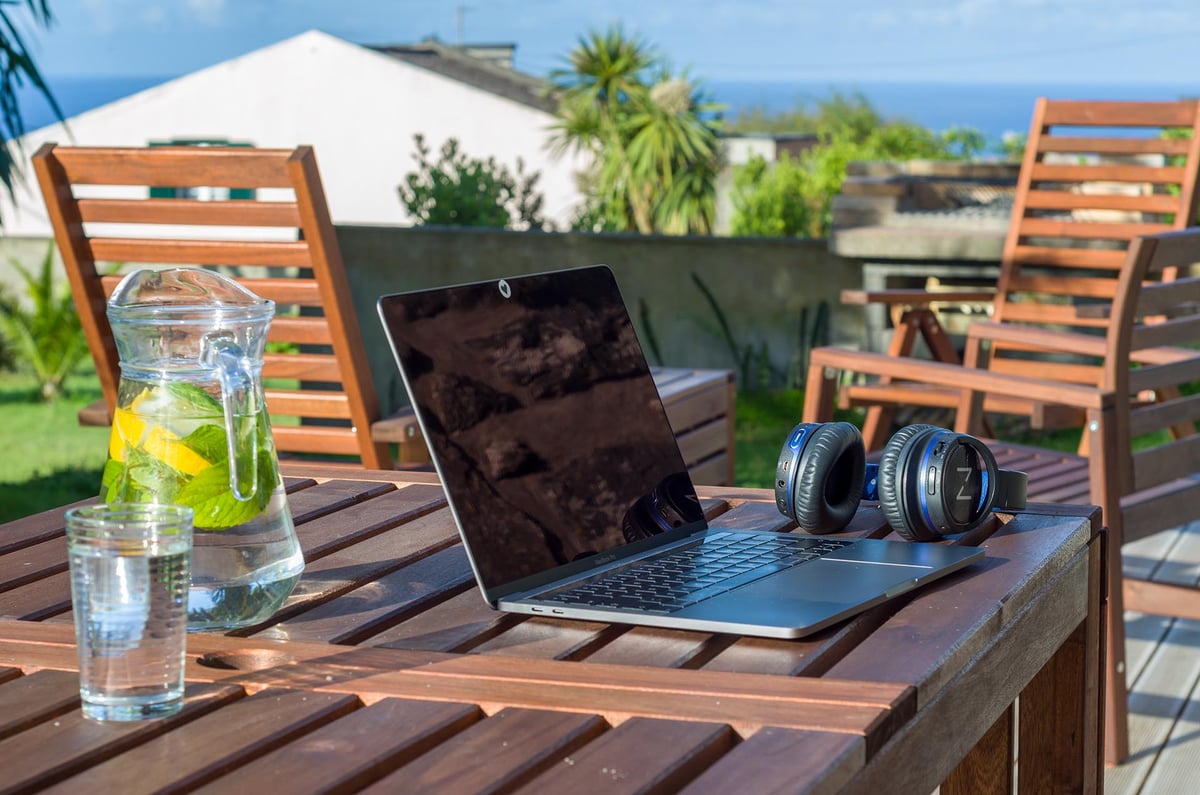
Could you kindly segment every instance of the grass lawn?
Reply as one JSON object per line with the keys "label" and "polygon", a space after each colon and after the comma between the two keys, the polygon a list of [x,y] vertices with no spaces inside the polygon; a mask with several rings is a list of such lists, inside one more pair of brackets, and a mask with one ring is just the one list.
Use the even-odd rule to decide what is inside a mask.
{"label": "grass lawn", "polygon": [[79,427],[76,417],[77,410],[101,398],[99,383],[95,374],[73,377],[68,382],[71,394],[52,404],[39,403],[35,397],[36,383],[32,376],[2,372],[0,379],[0,451],[0,523],[97,494],[108,443],[108,428]]}

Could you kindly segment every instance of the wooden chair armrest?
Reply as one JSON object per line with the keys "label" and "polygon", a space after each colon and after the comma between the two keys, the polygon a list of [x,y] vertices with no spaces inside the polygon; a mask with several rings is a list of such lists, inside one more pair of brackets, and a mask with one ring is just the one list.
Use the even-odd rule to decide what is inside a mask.
{"label": "wooden chair armrest", "polygon": [[103,427],[110,426],[112,419],[105,399],[101,399],[79,410],[77,414],[77,421],[80,426],[91,427]]}
{"label": "wooden chair armrest", "polygon": [[[968,329],[968,337],[984,340],[1028,345],[1049,351],[1087,355],[1103,358],[1108,354],[1107,339],[1102,336],[1052,330],[987,321],[975,321]],[[1167,364],[1193,358],[1198,355],[1196,350],[1179,347],[1161,346],[1130,351],[1131,361],[1143,364]]]}
{"label": "wooden chair armrest", "polygon": [[891,305],[927,305],[940,302],[990,303],[994,298],[994,292],[987,290],[967,290],[931,291],[920,289],[855,290],[842,290],[841,299],[843,304],[860,305],[879,303]]}
{"label": "wooden chair armrest", "polygon": [[1001,373],[926,360],[895,357],[870,352],[854,351],[832,347],[822,347],[811,351],[809,384],[813,383],[812,374],[820,368],[827,368],[926,383],[990,394],[1024,398],[1083,409],[1103,409],[1111,405],[1116,398],[1112,393],[1093,387]]}
{"label": "wooden chair armrest", "polygon": [[414,413],[410,407],[404,407],[391,416],[372,423],[370,431],[372,440],[378,442],[402,444],[421,439],[421,430]]}

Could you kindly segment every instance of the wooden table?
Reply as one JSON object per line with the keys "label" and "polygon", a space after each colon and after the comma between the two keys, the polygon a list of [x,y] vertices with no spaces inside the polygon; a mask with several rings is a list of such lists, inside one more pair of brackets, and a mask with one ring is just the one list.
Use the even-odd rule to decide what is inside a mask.
{"label": "wooden table", "polygon": [[[1018,777],[1021,791],[1099,791],[1103,785],[1101,753],[1105,537],[1094,509],[1044,505],[994,522],[963,542],[983,544],[986,562],[799,642],[516,616],[492,611],[482,602],[433,475],[290,466],[289,499],[308,564],[296,593],[271,623],[234,636],[190,634],[186,708],[172,719],[111,726],[84,721],[80,714],[61,508],[0,526],[0,779],[0,793],[55,788],[65,791],[270,791],[491,791],[888,792],[1007,792]],[[713,525],[789,530],[767,491],[704,488],[701,495]],[[860,510],[847,535],[887,535],[877,508]]]}

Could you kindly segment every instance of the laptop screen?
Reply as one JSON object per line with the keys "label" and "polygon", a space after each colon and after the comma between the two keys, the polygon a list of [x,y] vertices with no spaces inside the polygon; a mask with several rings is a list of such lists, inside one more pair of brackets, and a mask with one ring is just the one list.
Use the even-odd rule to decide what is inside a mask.
{"label": "laptop screen", "polygon": [[488,594],[562,566],[577,570],[612,559],[603,553],[676,527],[703,521],[700,506],[615,279],[607,266],[597,266],[381,297],[380,314],[481,585]]}

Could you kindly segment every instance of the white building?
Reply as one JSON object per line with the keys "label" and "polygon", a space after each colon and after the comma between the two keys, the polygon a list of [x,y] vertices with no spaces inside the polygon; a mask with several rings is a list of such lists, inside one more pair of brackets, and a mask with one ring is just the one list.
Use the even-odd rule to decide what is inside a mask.
{"label": "white building", "polygon": [[[144,146],[156,141],[206,140],[285,148],[308,143],[315,148],[334,223],[410,223],[397,191],[406,174],[416,169],[413,135],[421,132],[434,155],[448,138],[457,138],[466,156],[482,159],[493,157],[513,172],[520,157],[527,173],[541,172],[537,190],[545,196],[544,216],[564,228],[580,198],[574,176],[581,164],[570,158],[556,158],[545,148],[554,105],[541,94],[541,81],[505,66],[510,47],[462,51],[432,43],[403,47],[363,47],[314,30],[68,118],[66,130],[59,123],[31,132],[21,140],[26,159],[45,142],[95,146]],[[0,195],[0,212],[5,236],[45,238],[53,234],[29,163],[14,208],[7,195]]]}

